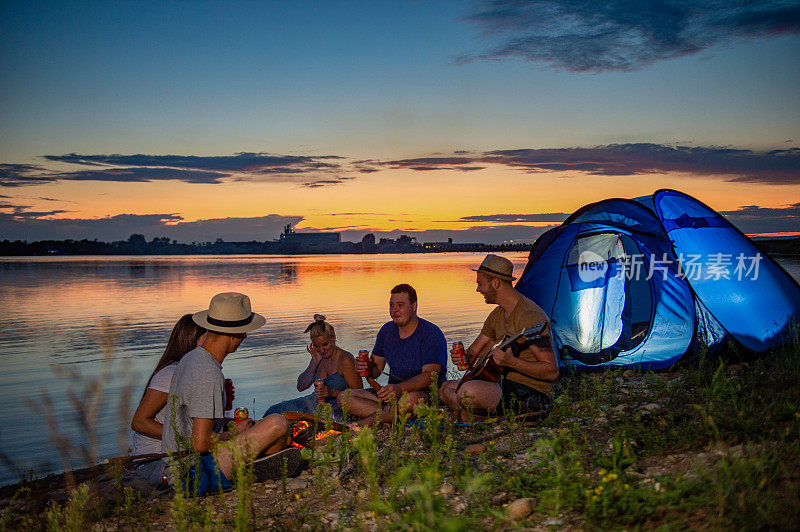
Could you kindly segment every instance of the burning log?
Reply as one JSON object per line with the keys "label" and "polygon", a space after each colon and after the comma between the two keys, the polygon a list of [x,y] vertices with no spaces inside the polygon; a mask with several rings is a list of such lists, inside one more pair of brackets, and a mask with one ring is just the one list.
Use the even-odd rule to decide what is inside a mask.
{"label": "burning log", "polygon": [[330,430],[325,430],[324,423],[313,415],[309,414],[294,412],[284,412],[283,415],[290,423],[290,427],[292,432],[292,445],[300,448],[307,447],[312,448],[316,442],[324,440],[329,437],[341,433],[344,428],[340,423],[332,422]]}

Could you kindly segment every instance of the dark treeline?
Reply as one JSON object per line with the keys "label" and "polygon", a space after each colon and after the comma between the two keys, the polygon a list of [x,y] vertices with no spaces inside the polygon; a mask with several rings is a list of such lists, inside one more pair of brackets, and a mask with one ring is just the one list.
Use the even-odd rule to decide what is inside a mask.
{"label": "dark treeline", "polygon": [[[0,256],[88,255],[191,255],[214,254],[300,254],[371,253],[428,253],[462,251],[469,252],[528,251],[532,245],[525,243],[487,244],[478,243],[462,244],[447,242],[420,244],[404,234],[398,240],[382,239],[378,242],[343,242],[325,247],[306,248],[294,246],[286,240],[267,241],[227,242],[217,238],[214,242],[180,243],[165,237],[156,237],[148,242],[142,234],[133,234],[126,240],[111,242],[84,239],[80,240],[45,240],[32,242],[0,240]],[[759,240],[752,241],[760,250],[774,256],[800,259],[800,238]]]}
{"label": "dark treeline", "polygon": [[163,237],[158,237],[148,241],[141,234],[133,234],[127,240],[111,242],[84,239],[80,240],[46,240],[31,242],[17,240],[13,241],[6,240],[0,241],[0,255],[11,256],[72,255],[171,255],[194,254],[225,254],[268,253],[268,243],[252,242],[227,243],[219,239],[214,242],[202,242],[182,243]]}
{"label": "dark treeline", "polygon": [[800,237],[797,238],[762,240],[753,241],[756,246],[762,251],[770,255],[796,259],[800,259]]}
{"label": "dark treeline", "polygon": [[187,255],[210,254],[300,254],[375,253],[424,253],[454,251],[472,251],[476,252],[501,251],[527,251],[531,244],[469,244],[439,243],[435,245],[417,243],[410,237],[403,235],[396,240],[382,238],[378,243],[358,242],[342,242],[322,248],[303,248],[283,240],[271,241],[226,242],[221,239],[211,242],[180,243],[165,237],[156,237],[148,242],[142,234],[133,234],[126,240],[111,242],[84,239],[80,240],[45,240],[30,242],[19,240],[0,240],[0,256],[92,255]]}

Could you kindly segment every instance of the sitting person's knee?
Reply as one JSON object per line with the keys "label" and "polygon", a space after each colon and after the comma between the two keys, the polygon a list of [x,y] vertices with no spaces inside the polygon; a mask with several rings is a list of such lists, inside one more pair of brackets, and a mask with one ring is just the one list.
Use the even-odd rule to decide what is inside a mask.
{"label": "sitting person's knee", "polygon": [[347,390],[343,390],[340,394],[336,396],[336,404],[340,406],[347,403],[350,399],[350,394],[352,396],[353,390],[349,388]]}
{"label": "sitting person's knee", "polygon": [[446,400],[446,399],[448,395],[448,383],[445,383],[439,390],[438,395],[441,400]]}
{"label": "sitting person's knee", "polygon": [[352,393],[352,389],[346,389],[337,395],[336,400],[337,404],[340,408],[344,408],[345,406],[349,404],[349,400]]}
{"label": "sitting person's knee", "polygon": [[474,406],[475,396],[469,393],[469,390],[461,389],[457,395],[457,401],[459,405],[465,408],[470,408]]}
{"label": "sitting person's knee", "polygon": [[424,403],[428,403],[428,394],[423,392],[413,392],[409,393],[404,393],[400,398],[398,402],[398,406],[405,411],[413,411],[418,404]]}
{"label": "sitting person's knee", "polygon": [[289,424],[285,417],[283,415],[275,413],[269,415],[262,420],[264,424],[271,428],[281,429],[283,431],[288,430]]}

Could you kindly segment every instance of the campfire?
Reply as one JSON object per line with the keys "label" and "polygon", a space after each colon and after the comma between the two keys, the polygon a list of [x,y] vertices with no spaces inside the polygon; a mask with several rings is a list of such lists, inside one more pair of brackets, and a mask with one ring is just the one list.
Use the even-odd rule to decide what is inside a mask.
{"label": "campfire", "polygon": [[340,434],[343,429],[341,424],[333,422],[330,430],[325,430],[324,422],[320,421],[316,423],[317,433],[314,432],[315,426],[315,419],[314,415],[291,412],[284,412],[283,415],[291,423],[292,439],[292,446],[300,448],[308,447],[313,448],[316,442],[324,440],[330,436]]}

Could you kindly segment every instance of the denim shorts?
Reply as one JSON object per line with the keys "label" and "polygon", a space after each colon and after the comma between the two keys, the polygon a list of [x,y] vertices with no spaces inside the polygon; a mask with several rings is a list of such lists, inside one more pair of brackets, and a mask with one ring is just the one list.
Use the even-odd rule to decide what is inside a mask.
{"label": "denim shorts", "polygon": [[162,484],[166,484],[164,476],[166,465],[164,461],[160,459],[155,459],[135,465],[133,468],[134,473],[143,479],[150,486],[154,488],[159,488]]}
{"label": "denim shorts", "polygon": [[188,474],[188,478],[180,479],[184,491],[191,494],[195,492],[195,483],[196,485],[196,495],[202,495],[228,489],[233,487],[233,483],[220,471],[213,454],[209,453],[201,456],[199,462],[194,464],[189,470]]}
{"label": "denim shorts", "polygon": [[552,402],[549,396],[534,389],[517,382],[503,378],[500,383],[502,395],[501,404],[497,407],[505,415],[541,411],[548,409]]}
{"label": "denim shorts", "polygon": [[[271,406],[267,409],[262,417],[266,417],[272,414],[281,414],[284,412],[295,412],[313,414],[317,413],[317,408],[316,395],[312,393],[306,396],[301,397],[280,402]],[[334,421],[343,422],[343,414],[337,403],[336,398],[328,397],[325,401],[331,405]]]}

